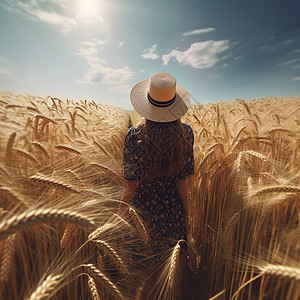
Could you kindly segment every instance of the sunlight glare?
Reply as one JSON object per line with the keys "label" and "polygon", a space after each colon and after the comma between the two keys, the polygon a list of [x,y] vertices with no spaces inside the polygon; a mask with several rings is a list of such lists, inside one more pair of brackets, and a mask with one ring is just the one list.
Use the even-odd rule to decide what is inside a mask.
{"label": "sunlight glare", "polygon": [[80,20],[86,23],[91,23],[94,21],[98,20],[102,21],[102,14],[103,12],[101,2],[103,1],[97,0],[76,0],[75,3],[74,10],[75,8],[75,17]]}

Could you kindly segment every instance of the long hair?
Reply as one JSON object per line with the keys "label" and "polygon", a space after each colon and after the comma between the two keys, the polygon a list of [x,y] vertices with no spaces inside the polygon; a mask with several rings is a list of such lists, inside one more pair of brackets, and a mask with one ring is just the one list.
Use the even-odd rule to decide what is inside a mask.
{"label": "long hair", "polygon": [[142,152],[141,171],[140,175],[143,180],[151,179],[163,176],[173,175],[180,171],[182,165],[183,157],[186,146],[185,131],[183,125],[180,120],[178,120],[171,122],[157,122],[146,120],[138,126],[138,145]]}

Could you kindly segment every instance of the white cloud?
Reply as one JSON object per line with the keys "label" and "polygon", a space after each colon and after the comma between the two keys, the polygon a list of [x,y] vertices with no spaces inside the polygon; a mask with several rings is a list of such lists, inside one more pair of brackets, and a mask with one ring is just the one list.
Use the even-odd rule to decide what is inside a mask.
{"label": "white cloud", "polygon": [[183,33],[183,36],[197,35],[211,32],[215,30],[216,29],[212,27],[208,27],[210,28],[199,29]]}
{"label": "white cloud", "polygon": [[225,40],[217,41],[210,40],[208,41],[200,42],[191,44],[190,48],[185,51],[181,51],[173,49],[170,53],[162,56],[163,64],[166,65],[168,64],[171,58],[174,58],[178,63],[192,67],[198,69],[206,69],[212,67],[219,62],[223,58],[219,58],[219,54],[220,54],[226,51],[230,48],[229,40]]}
{"label": "white cloud", "polygon": [[86,72],[83,77],[83,80],[77,81],[83,84],[95,84],[99,83],[106,84],[110,87],[110,90],[115,92],[124,94],[129,92],[130,87],[128,81],[133,77],[133,71],[127,66],[120,68],[114,68],[107,66],[107,61],[99,56],[99,51],[102,50],[109,41],[109,40],[102,41],[102,40],[95,39],[91,41],[82,42],[77,54],[85,60],[87,64],[87,68]]}
{"label": "white cloud", "polygon": [[0,66],[0,75],[7,75],[5,76],[11,75],[11,71],[6,68]]}
{"label": "white cloud", "polygon": [[300,49],[298,49],[293,51],[292,51],[287,54],[296,54],[300,53]]}
{"label": "white cloud", "polygon": [[295,41],[292,39],[288,39],[290,40],[286,40],[281,43],[283,45],[289,44]]}
{"label": "white cloud", "polygon": [[294,81],[300,81],[300,76],[296,77],[295,77],[291,80]]}
{"label": "white cloud", "polygon": [[81,45],[77,54],[85,59],[88,64],[93,64],[97,63],[106,64],[106,60],[102,58],[100,58],[99,54],[99,50],[103,49],[108,42],[109,44],[109,39],[104,40],[100,40],[95,38],[94,40],[81,42]]}
{"label": "white cloud", "polygon": [[155,60],[160,56],[156,53],[157,45],[156,43],[155,45],[151,46],[151,47],[144,50],[143,51],[141,56],[145,59],[150,59]]}
{"label": "white cloud", "polygon": [[81,23],[88,24],[94,23],[96,21],[103,22],[103,18],[99,15],[99,10],[97,9],[98,1],[93,3],[88,0],[83,1],[81,0],[45,0],[41,1],[35,0],[27,0],[23,1],[13,0],[4,0],[0,5],[11,12],[18,13],[29,19],[42,21],[43,22],[54,25],[59,26],[64,33],[69,32]]}
{"label": "white cloud", "polygon": [[[6,58],[4,56],[0,56],[0,63],[3,65],[0,65],[0,75],[11,75],[11,71],[9,70],[10,69],[6,67],[9,62],[10,64],[10,61]],[[6,66],[3,66],[4,65]]]}
{"label": "white cloud", "polygon": [[106,45],[110,40],[108,39],[104,40],[100,40],[96,38],[95,38],[91,41],[85,41],[81,43],[82,46],[87,47],[97,47],[101,46],[99,47]]}
{"label": "white cloud", "polygon": [[0,62],[5,62],[5,63],[10,61],[6,58],[2,56],[0,56]]}
{"label": "white cloud", "polygon": [[289,60],[275,65],[276,67],[288,65],[295,63],[299,60],[296,59],[291,59],[293,60]]}
{"label": "white cloud", "polygon": [[121,47],[126,43],[122,41],[120,42],[119,43],[118,47]]}

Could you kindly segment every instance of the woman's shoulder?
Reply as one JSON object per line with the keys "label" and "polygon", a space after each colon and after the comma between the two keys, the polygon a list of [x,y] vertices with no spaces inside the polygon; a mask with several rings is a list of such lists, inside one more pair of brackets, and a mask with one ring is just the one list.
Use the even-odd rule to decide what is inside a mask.
{"label": "woman's shoulder", "polygon": [[140,129],[136,126],[133,126],[129,128],[127,132],[127,135],[133,135],[139,132]]}
{"label": "woman's shoulder", "polygon": [[140,128],[136,126],[133,126],[129,128],[126,135],[126,139],[130,141],[135,141],[137,137],[137,135],[140,131]]}

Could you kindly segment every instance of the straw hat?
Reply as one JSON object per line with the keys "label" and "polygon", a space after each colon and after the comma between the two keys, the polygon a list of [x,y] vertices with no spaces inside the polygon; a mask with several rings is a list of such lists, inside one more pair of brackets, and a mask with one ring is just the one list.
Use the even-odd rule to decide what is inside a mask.
{"label": "straw hat", "polygon": [[176,80],[171,74],[159,72],[153,75],[150,79],[144,80],[136,84],[132,89],[130,94],[131,102],[135,110],[142,116],[152,121],[161,122],[170,122],[179,119],[186,113],[190,104],[190,98],[186,90],[181,85],[176,84]]}

